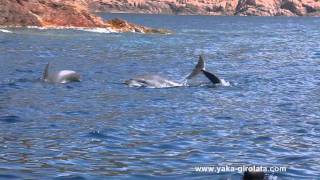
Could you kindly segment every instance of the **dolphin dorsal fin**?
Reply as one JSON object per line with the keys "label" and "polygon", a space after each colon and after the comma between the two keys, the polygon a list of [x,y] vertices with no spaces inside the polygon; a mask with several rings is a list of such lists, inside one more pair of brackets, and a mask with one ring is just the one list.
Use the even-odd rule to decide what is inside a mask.
{"label": "dolphin dorsal fin", "polygon": [[48,78],[49,74],[49,65],[51,64],[47,63],[47,65],[45,67],[43,74],[43,80],[46,80]]}
{"label": "dolphin dorsal fin", "polygon": [[204,70],[205,70],[205,63],[204,59],[202,55],[201,56],[200,54],[199,59],[197,64],[192,71],[186,78],[187,79],[191,79],[200,73]]}

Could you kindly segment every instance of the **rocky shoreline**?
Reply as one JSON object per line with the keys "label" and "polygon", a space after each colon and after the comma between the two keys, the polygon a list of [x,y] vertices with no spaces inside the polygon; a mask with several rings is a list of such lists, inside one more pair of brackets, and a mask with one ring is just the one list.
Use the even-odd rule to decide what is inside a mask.
{"label": "rocky shoreline", "polygon": [[106,21],[90,12],[88,8],[88,4],[81,0],[0,0],[0,27],[26,27],[30,26],[34,27],[51,28],[104,28],[113,32],[127,32],[150,33],[169,33],[169,31],[162,29],[155,29],[133,24],[121,19],[115,19]]}
{"label": "rocky shoreline", "polygon": [[209,15],[232,16],[320,16],[320,0],[126,0],[122,1],[114,0],[85,0],[91,11],[98,12],[115,12],[136,13],[159,14],[193,15]]}
{"label": "rocky shoreline", "polygon": [[114,0],[0,0],[0,27],[12,27],[31,26],[49,28],[59,28],[63,27],[70,28],[104,28],[112,32],[127,32],[150,33],[169,33],[169,31],[162,29],[155,29],[133,24],[121,19],[115,19],[106,21],[93,13],[98,12],[115,12],[138,13],[161,14],[171,14],[186,15],[190,14],[199,15],[212,15],[235,16],[320,16],[320,0],[120,0],[122,1]]}

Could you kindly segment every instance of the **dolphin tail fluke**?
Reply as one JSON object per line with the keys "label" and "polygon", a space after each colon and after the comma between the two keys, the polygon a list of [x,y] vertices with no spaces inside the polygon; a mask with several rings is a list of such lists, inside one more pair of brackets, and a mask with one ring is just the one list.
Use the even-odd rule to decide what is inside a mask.
{"label": "dolphin tail fluke", "polygon": [[204,70],[202,70],[202,71],[207,78],[214,84],[218,84],[221,83],[221,80],[215,75],[214,74]]}
{"label": "dolphin tail fluke", "polygon": [[205,62],[202,55],[200,55],[199,58],[198,62],[194,69],[192,71],[186,78],[187,79],[191,79],[196,76],[204,70],[205,70]]}
{"label": "dolphin tail fluke", "polygon": [[45,67],[43,74],[43,80],[46,80],[48,78],[49,72],[49,64],[50,66],[49,62]]}

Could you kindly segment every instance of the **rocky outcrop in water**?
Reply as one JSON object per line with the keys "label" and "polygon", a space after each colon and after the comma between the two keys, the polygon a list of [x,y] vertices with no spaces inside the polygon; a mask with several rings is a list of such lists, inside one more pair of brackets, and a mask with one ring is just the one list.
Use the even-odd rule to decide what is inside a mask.
{"label": "rocky outcrop in water", "polygon": [[87,8],[88,6],[87,2],[80,0],[0,0],[0,26],[35,26],[52,28],[61,27],[70,27],[93,28],[105,28],[111,31],[120,32],[130,32],[153,33],[165,33],[168,31],[149,28],[142,26],[129,23],[123,20],[117,19],[106,21],[99,17],[89,12]]}
{"label": "rocky outcrop in water", "polygon": [[229,15],[252,16],[320,16],[320,0],[125,0],[121,1],[117,0],[86,0],[91,10],[101,12],[127,12],[140,13],[163,14],[191,14],[214,15]]}

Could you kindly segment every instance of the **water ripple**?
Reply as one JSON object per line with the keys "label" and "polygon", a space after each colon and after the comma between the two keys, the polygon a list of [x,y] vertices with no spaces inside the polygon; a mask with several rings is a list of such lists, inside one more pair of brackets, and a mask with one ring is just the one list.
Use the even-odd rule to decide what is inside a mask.
{"label": "water ripple", "polygon": [[[0,33],[0,179],[37,179],[41,178],[56,179],[143,179],[241,179],[241,173],[198,173],[192,170],[195,166],[232,165],[288,166],[287,172],[268,173],[277,179],[315,179],[319,177],[320,114],[319,73],[319,41],[319,20],[314,18],[230,17],[186,16],[164,16],[113,14],[106,14],[105,18],[120,16],[133,22],[154,27],[162,27],[174,30],[176,33],[169,35],[112,34],[67,30],[14,29],[14,34]],[[157,89],[130,88],[121,83],[125,80],[144,74],[159,74],[174,80],[181,80],[190,72],[201,53],[205,56],[208,69],[232,84],[228,87],[210,87],[206,86]],[[80,83],[64,84],[48,84],[41,81],[44,65],[49,62],[53,63],[56,70],[71,69],[81,73],[83,79]]]}

